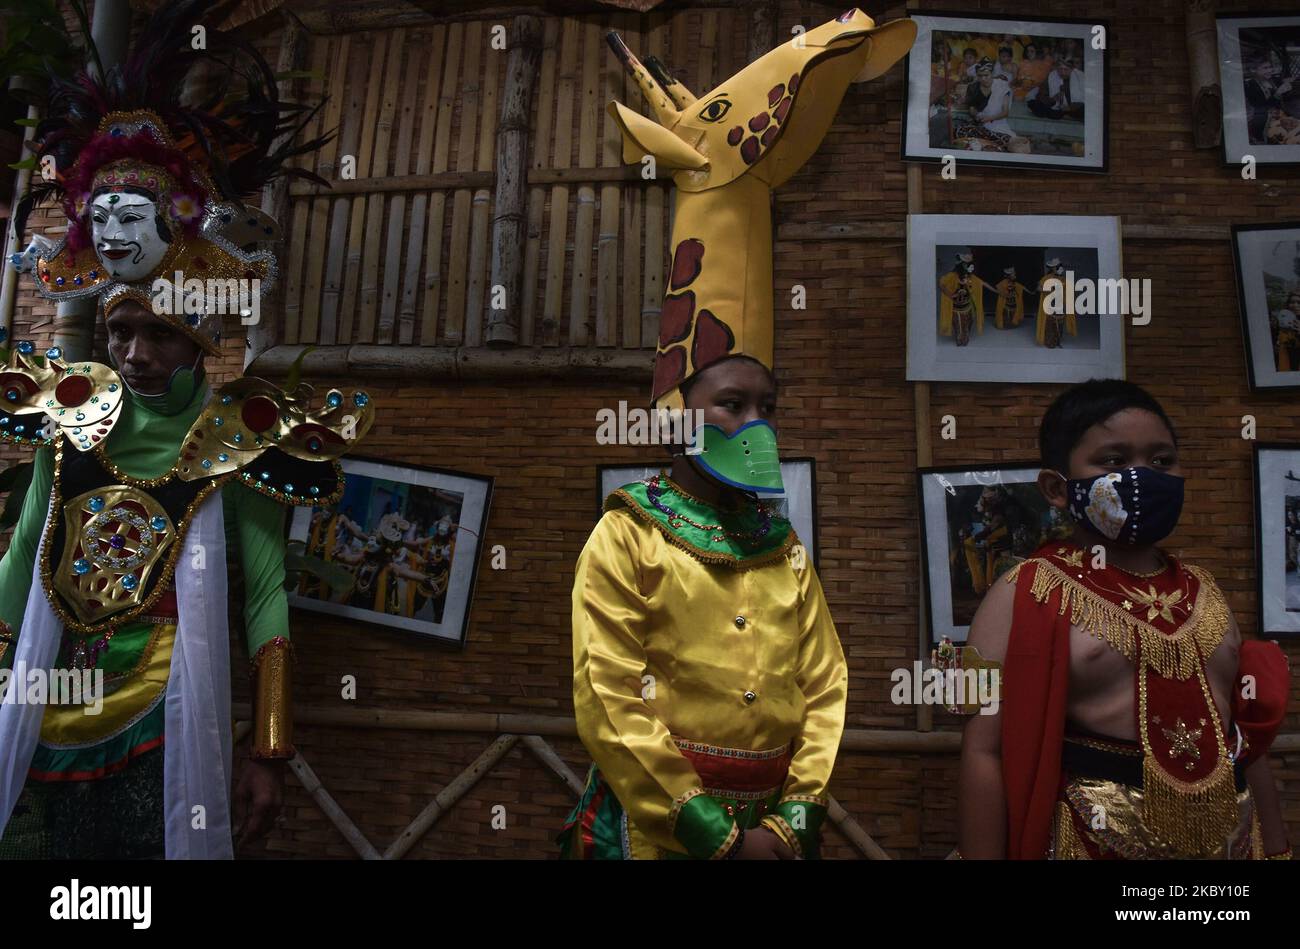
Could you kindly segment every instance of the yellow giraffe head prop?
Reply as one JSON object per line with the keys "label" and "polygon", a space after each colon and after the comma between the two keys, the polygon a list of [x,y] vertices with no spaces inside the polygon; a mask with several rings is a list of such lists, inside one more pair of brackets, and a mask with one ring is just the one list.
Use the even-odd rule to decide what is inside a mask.
{"label": "yellow giraffe head prop", "polygon": [[623,131],[623,161],[640,164],[648,155],[659,166],[673,170],[676,197],[672,235],[673,257],[661,319],[651,400],[659,407],[682,408],[680,385],[700,370],[729,356],[748,355],[771,369],[773,362],[773,297],[770,192],[794,174],[816,151],[830,126],[850,82],[866,81],[881,75],[908,52],[916,36],[916,23],[903,18],[878,27],[870,17],[854,8],[834,20],[793,37],[701,96],[694,96],[655,61],[647,69],[613,32],[608,41],[647,99],[655,117],[650,119],[612,100],[607,109]]}

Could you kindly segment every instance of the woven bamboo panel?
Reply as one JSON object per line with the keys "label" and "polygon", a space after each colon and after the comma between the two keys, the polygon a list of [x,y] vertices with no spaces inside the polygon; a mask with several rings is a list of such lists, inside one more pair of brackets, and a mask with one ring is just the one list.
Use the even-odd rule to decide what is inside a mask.
{"label": "woven bamboo panel", "polygon": [[[315,129],[337,131],[337,138],[311,162],[315,171],[337,185],[332,193],[298,186],[292,191],[286,269],[283,342],[480,345],[488,288],[496,131],[508,52],[491,47],[493,21],[469,21],[311,37],[309,93],[329,97]],[[646,113],[641,96],[607,48],[604,33],[615,28],[642,54],[658,54],[695,92],[712,88],[742,58],[748,19],[738,8],[721,7],[646,14],[618,11],[584,17],[544,18],[542,60],[531,105],[530,172],[528,215],[520,337],[522,345],[646,348],[656,342],[670,227],[671,183],[623,176],[619,131],[604,109],[611,98]],[[354,177],[344,181],[338,174],[346,155]]]}

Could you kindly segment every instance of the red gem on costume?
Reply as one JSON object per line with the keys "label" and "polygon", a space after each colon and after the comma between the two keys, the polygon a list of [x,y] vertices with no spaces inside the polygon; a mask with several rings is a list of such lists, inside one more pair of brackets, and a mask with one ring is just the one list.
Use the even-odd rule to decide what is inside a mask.
{"label": "red gem on costume", "polygon": [[670,295],[665,298],[661,311],[659,346],[664,347],[683,340],[690,334],[695,310],[695,293],[689,290],[680,294]]}
{"label": "red gem on costume", "polygon": [[658,398],[681,382],[685,375],[686,361],[686,349],[681,346],[675,346],[671,349],[657,353],[655,363],[653,393],[653,398]]}
{"label": "red gem on costume", "polygon": [[692,364],[697,371],[729,355],[735,344],[735,338],[730,328],[707,309],[701,309],[696,319],[696,330],[692,348]]}
{"label": "red gem on costume", "polygon": [[44,281],[48,282],[51,278],[48,272],[42,272],[39,277]]}
{"label": "red gem on costume", "polygon": [[750,136],[741,144],[740,153],[742,158],[747,164],[751,164],[758,159],[760,151],[760,147],[758,139],[754,136]]}
{"label": "red gem on costume", "polygon": [[274,425],[279,414],[278,408],[272,400],[264,396],[253,396],[246,400],[241,409],[241,419],[248,429],[256,433],[264,432]]}
{"label": "red gem on costume", "polygon": [[778,123],[783,123],[792,103],[792,98],[788,96],[780,101],[773,114]]}
{"label": "red gem on costume", "polygon": [[760,132],[770,124],[771,118],[767,112],[760,112],[749,120],[748,126],[751,131],[755,133]]}
{"label": "red gem on costume", "polygon": [[768,94],[768,100],[769,108],[775,105],[781,98],[785,91],[785,86],[779,83],[771,89]]}
{"label": "red gem on costume", "polygon": [[56,386],[55,395],[59,402],[66,406],[78,406],[86,402],[93,388],[91,380],[85,376],[79,375],[67,375]]}
{"label": "red gem on costume", "polygon": [[705,248],[703,242],[695,238],[689,238],[680,242],[675,248],[670,278],[670,289],[677,290],[689,285],[697,278],[702,268],[702,259]]}
{"label": "red gem on costume", "polygon": [[730,129],[727,136],[727,140],[728,144],[734,147],[740,143],[744,135],[744,127],[737,125]]}
{"label": "red gem on costume", "polygon": [[779,126],[772,126],[761,136],[761,141],[764,148],[770,147],[771,143],[775,140],[779,133]]}

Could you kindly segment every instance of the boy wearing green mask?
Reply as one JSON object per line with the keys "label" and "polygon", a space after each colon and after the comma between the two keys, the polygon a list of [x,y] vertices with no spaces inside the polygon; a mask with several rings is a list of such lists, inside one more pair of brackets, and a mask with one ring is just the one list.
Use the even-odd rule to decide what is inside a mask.
{"label": "boy wearing green mask", "polygon": [[1184,476],[1175,429],[1160,405],[1142,388],[1120,380],[1092,380],[1064,391],[1041,422],[1039,488],[1049,504],[1075,521],[1071,540],[1051,540],[993,585],[972,622],[967,648],[1003,665],[999,712],[973,716],[964,733],[959,786],[959,851],[964,857],[1042,859],[1290,858],[1266,751],[1284,715],[1290,673],[1276,644],[1244,641],[1213,576],[1156,545],[1174,529],[1182,508]]}
{"label": "boy wearing green mask", "polygon": [[750,357],[725,358],[696,373],[682,387],[685,407],[703,414],[702,452],[675,456],[671,471],[615,491],[578,561],[573,594],[574,700],[579,734],[594,760],[584,793],[561,833],[562,852],[570,858],[700,858],[783,859],[818,857],[819,830],[827,809],[827,788],[843,727],[847,682],[846,664],[817,576],[789,522],[753,495],[780,488],[772,428],[777,389],[768,368]]}

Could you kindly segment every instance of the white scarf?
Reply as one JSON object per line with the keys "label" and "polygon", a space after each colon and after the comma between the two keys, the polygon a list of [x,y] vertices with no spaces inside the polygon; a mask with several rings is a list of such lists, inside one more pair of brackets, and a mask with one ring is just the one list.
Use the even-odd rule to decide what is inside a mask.
{"label": "white scarf", "polygon": [[[197,507],[176,562],[175,583],[179,619],[165,698],[164,790],[165,850],[168,859],[229,859],[233,857],[230,820],[232,749],[226,565],[222,492],[217,488]],[[25,783],[40,731],[44,705],[0,703],[0,833],[1,837]],[[14,669],[52,670],[64,629],[46,599],[40,577],[41,549],[46,541],[44,530],[33,569],[32,582],[14,657]],[[51,501],[46,521],[55,516]]]}

